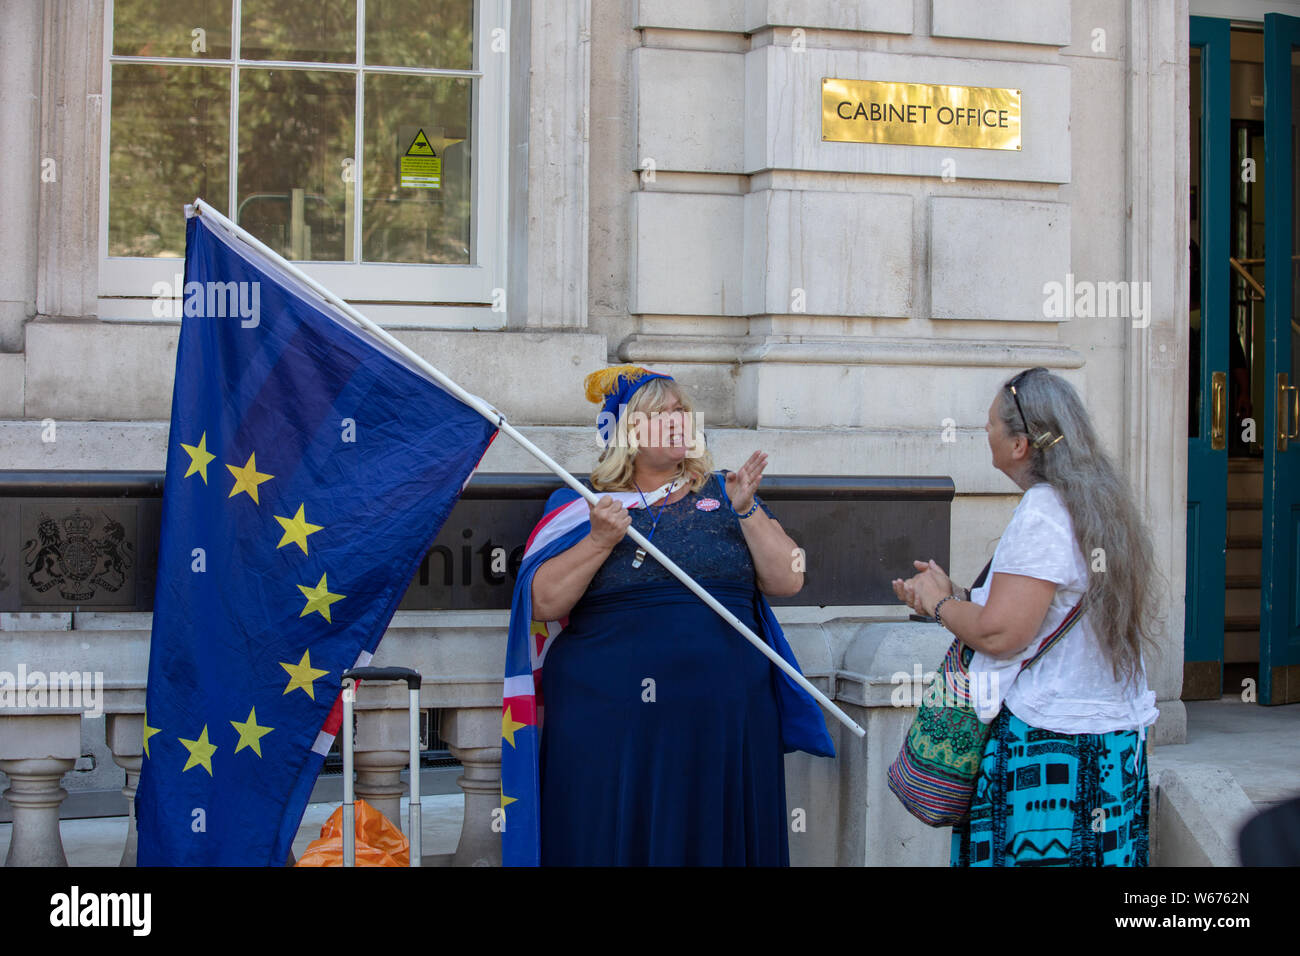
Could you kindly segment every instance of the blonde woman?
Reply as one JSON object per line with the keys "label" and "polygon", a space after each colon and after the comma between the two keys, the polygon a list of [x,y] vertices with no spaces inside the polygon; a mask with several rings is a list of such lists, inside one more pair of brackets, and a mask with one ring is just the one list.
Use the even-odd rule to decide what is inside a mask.
{"label": "blonde woman", "polygon": [[[1129,488],[1104,451],[1077,393],[1065,380],[1039,367],[1014,375],[993,398],[986,427],[993,464],[1025,492],[994,553],[987,582],[969,592],[957,591],[937,563],[917,561],[914,578],[893,581],[896,594],[914,609],[933,616],[974,652],[968,664],[981,721],[993,725],[984,753],[967,823],[953,829],[953,866],[1146,866],[1148,861],[1148,797],[1144,730],[1159,716],[1146,681],[1142,652],[1154,632],[1156,570],[1150,540]],[[1031,666],[1020,668],[1081,603],[1078,621]]]}
{"label": "blonde woman", "polygon": [[739,618],[794,663],[764,596],[797,594],[803,576],[793,559],[797,547],[756,495],[767,457],[756,451],[736,473],[716,473],[695,427],[691,398],[672,378],[640,368],[622,365],[587,377],[588,398],[603,405],[598,425],[605,448],[591,474],[590,487],[602,496],[594,507],[568,488],[555,493],[529,543],[514,592],[502,726],[513,727],[503,745],[504,861],[507,865],[784,865],[789,862],[782,754],[796,748],[832,756],[833,749],[818,705],[625,534],[635,526]]}

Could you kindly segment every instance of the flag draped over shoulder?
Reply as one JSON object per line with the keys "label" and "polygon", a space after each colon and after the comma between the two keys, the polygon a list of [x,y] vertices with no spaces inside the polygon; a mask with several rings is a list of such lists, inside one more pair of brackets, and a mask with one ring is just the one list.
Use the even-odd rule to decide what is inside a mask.
{"label": "flag draped over shoulder", "polygon": [[340,717],[339,690],[343,670],[369,661],[414,572],[493,437],[497,428],[272,261],[201,217],[188,219],[184,299],[168,445],[144,731],[145,754],[136,801],[140,865],[283,865]]}
{"label": "flag draped over shoulder", "polygon": [[[507,866],[536,866],[540,864],[540,737],[543,725],[542,668],[547,652],[567,624],[567,620],[544,622],[532,620],[532,579],[543,562],[570,548],[590,532],[589,507],[585,499],[567,487],[556,491],[547,502],[545,513],[529,538],[515,585],[509,627],[503,696],[502,729],[502,758],[503,864]],[[834,748],[819,704],[783,672],[777,672],[776,691],[784,752],[802,750],[814,755],[834,757]],[[799,670],[799,666],[767,600],[759,593],[757,602],[759,634],[783,659]],[[627,508],[649,507],[661,496],[602,491]],[[725,477],[719,473],[719,484],[725,489]],[[737,632],[735,640],[746,640]]]}

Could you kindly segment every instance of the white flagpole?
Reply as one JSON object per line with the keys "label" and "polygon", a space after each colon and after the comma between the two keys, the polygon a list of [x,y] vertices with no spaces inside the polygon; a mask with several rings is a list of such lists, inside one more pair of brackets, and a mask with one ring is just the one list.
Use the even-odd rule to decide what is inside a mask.
{"label": "white flagpole", "polygon": [[[479,397],[468,392],[381,327],[200,198],[196,198],[190,209],[220,226],[266,256],[340,310],[356,323],[397,351],[464,403],[477,411],[520,445],[592,505],[598,504],[599,498],[509,423],[500,411]],[[858,737],[866,735],[864,730],[733,614],[633,527],[629,527],[627,535],[712,609]]]}

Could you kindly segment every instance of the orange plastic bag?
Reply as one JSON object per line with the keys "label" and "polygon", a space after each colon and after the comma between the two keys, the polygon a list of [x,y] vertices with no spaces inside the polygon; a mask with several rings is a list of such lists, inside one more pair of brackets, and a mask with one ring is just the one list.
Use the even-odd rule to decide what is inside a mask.
{"label": "orange plastic bag", "polygon": [[[374,866],[405,867],[409,865],[409,839],[381,813],[363,800],[357,799],[355,803],[356,866]],[[317,867],[342,866],[343,856],[342,814],[344,810],[340,805],[321,828],[321,837],[310,844],[296,865]]]}

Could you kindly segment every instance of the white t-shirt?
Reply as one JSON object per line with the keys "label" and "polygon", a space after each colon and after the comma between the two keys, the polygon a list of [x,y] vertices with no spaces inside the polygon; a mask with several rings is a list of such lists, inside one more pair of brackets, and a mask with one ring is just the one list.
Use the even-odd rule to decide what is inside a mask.
{"label": "white t-shirt", "polygon": [[1137,681],[1124,685],[1114,679],[1112,668],[1092,629],[1091,614],[1086,612],[1069,632],[1023,673],[1019,664],[1033,655],[1044,638],[1053,632],[1087,590],[1088,568],[1074,537],[1072,521],[1056,489],[1042,481],[1025,492],[997,546],[985,585],[972,591],[971,602],[985,605],[994,574],[1001,572],[1050,581],[1058,585],[1044,621],[1032,642],[1016,656],[1000,659],[976,651],[970,665],[971,691],[979,718],[987,724],[995,717],[1003,700],[1014,715],[1034,727],[1065,734],[1102,733],[1120,730],[1141,730],[1158,719],[1154,693],[1147,686],[1144,667]]}

